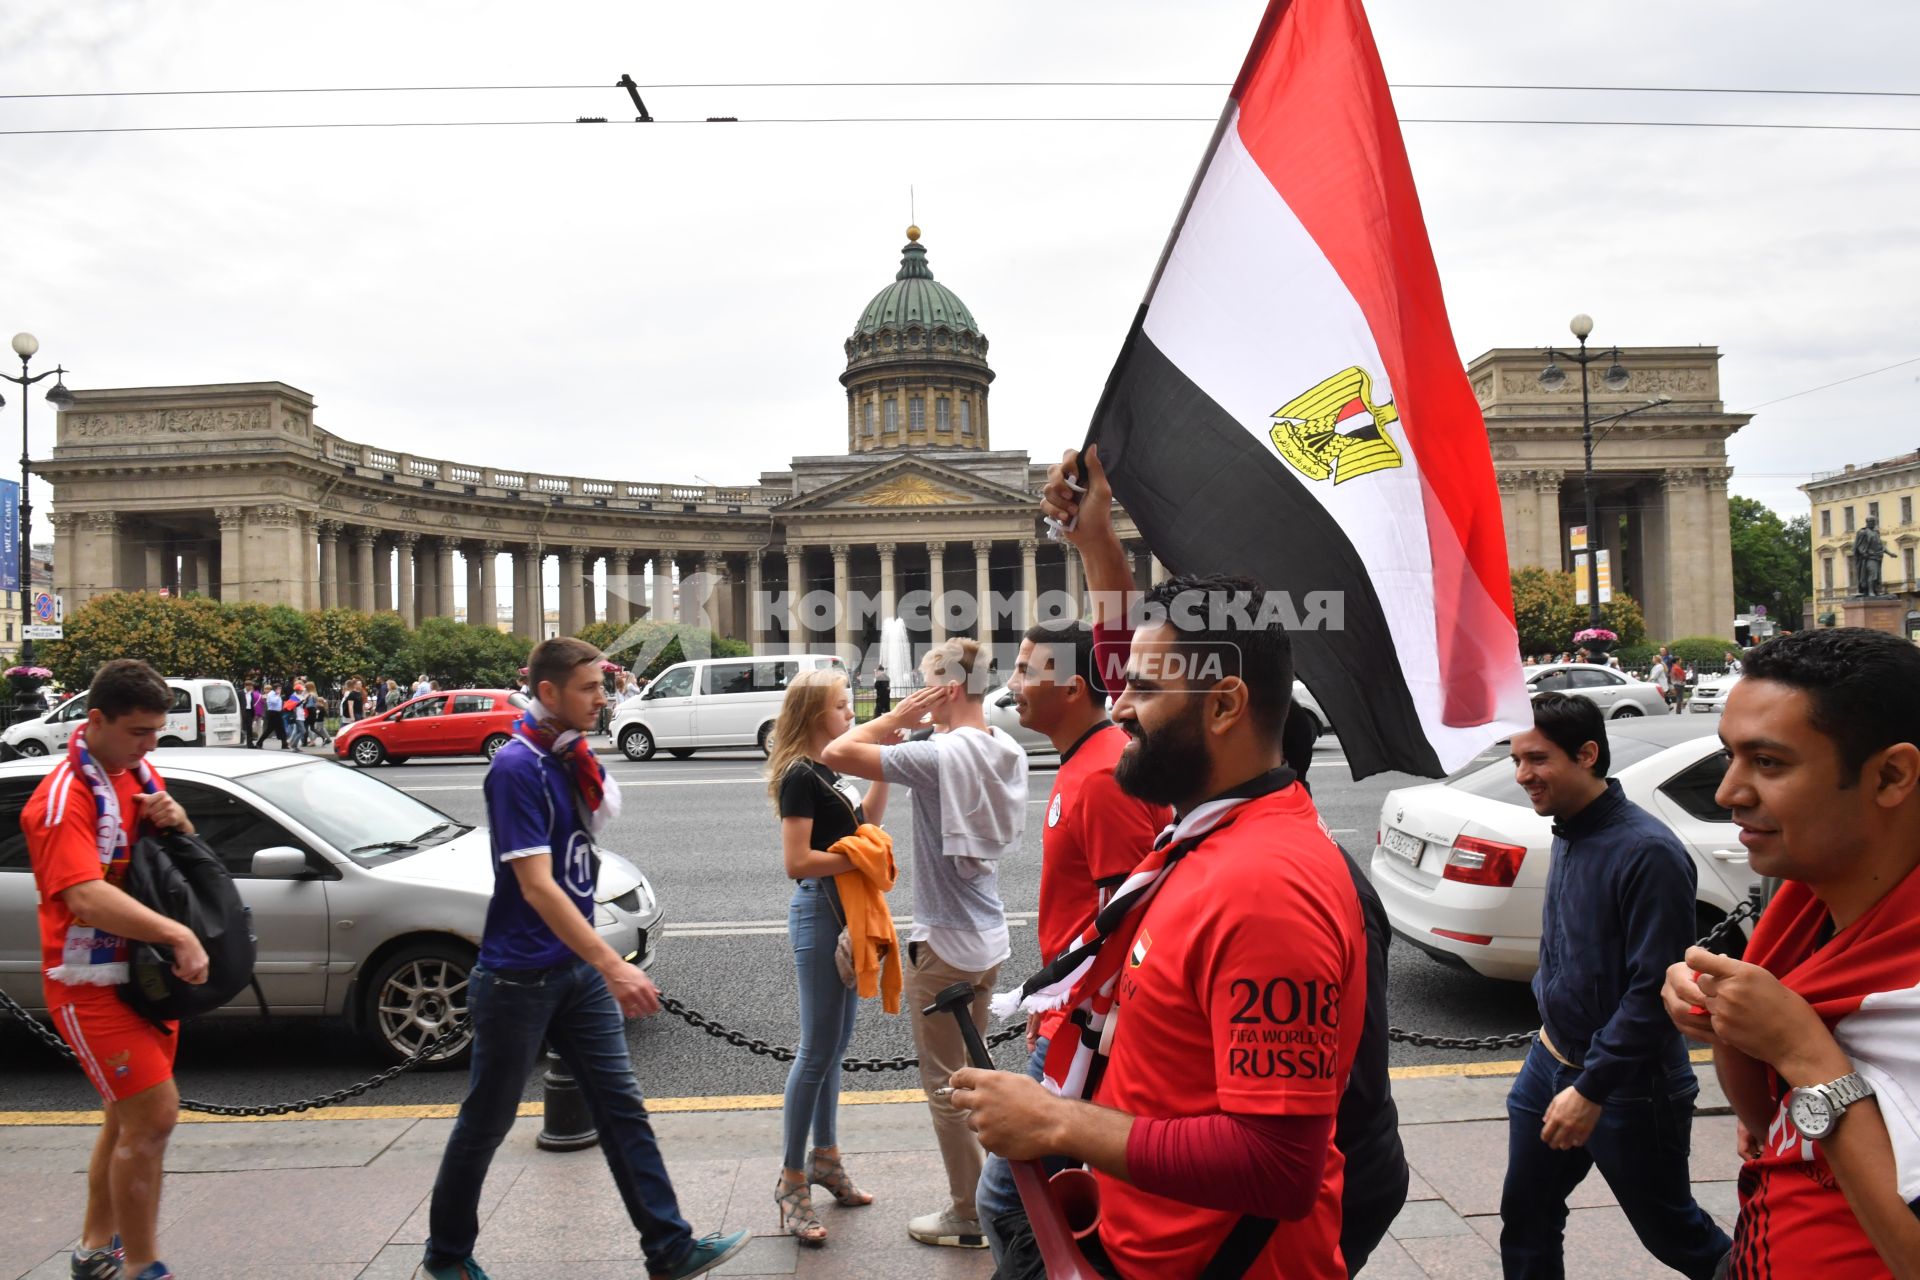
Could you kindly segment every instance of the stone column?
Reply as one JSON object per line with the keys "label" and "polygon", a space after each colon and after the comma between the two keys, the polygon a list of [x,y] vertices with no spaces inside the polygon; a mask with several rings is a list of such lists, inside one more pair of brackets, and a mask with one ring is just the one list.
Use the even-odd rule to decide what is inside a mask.
{"label": "stone column", "polygon": [[807,629],[802,619],[801,602],[805,588],[803,567],[804,547],[789,543],[785,550],[788,601],[785,619],[788,645],[796,649],[804,649],[808,641]]}
{"label": "stone column", "polygon": [[469,598],[468,615],[469,621],[491,628],[498,625],[498,594],[497,573],[498,559],[504,544],[498,540],[485,540],[478,544],[480,554],[478,560],[479,598],[477,609],[473,598]]}
{"label": "stone column", "polygon": [[531,547],[521,545],[514,548],[513,555],[513,590],[512,627],[514,635],[538,641],[538,627],[531,601],[532,581],[536,574]]}
{"label": "stone column", "polygon": [[834,543],[829,546],[833,561],[835,607],[834,642],[837,651],[843,651],[850,646],[851,611],[848,606],[849,586],[849,572],[848,559],[851,547],[845,543]]}
{"label": "stone column", "polygon": [[1083,568],[1078,551],[1071,543],[1061,543],[1065,575],[1065,590],[1071,602],[1069,616],[1076,619],[1088,616],[1084,604]]}
{"label": "stone column", "polygon": [[926,544],[929,554],[930,586],[933,602],[931,611],[929,639],[932,644],[939,644],[947,638],[944,614],[940,603],[945,592],[944,559],[946,544],[942,541],[933,541]]}
{"label": "stone column", "polygon": [[757,649],[766,641],[767,618],[763,600],[764,590],[762,553],[758,551],[748,552],[746,564],[747,598],[747,641]]}
{"label": "stone column", "polygon": [[416,557],[420,535],[414,530],[405,530],[392,535],[398,554],[398,583],[396,592],[399,611],[403,621],[409,627],[415,626],[419,618],[416,584]]}
{"label": "stone column", "polygon": [[563,549],[561,556],[559,620],[559,634],[571,636],[576,634],[581,624],[582,610],[581,588],[584,564],[584,554],[581,548],[574,546]]}
{"label": "stone column", "polygon": [[1651,576],[1665,588],[1658,598],[1643,603],[1651,636],[1666,639],[1704,633],[1693,626],[1697,612],[1693,600],[1709,586],[1700,572],[1700,557],[1710,535],[1700,520],[1697,508],[1704,504],[1700,476],[1691,468],[1668,469],[1663,475],[1662,536],[1648,538],[1663,552],[1658,558],[1662,571]]}
{"label": "stone column", "polygon": [[672,563],[668,552],[662,550],[651,553],[652,569],[650,619],[663,622],[672,622],[673,601],[672,586]]}
{"label": "stone column", "polygon": [[675,621],[684,625],[693,625],[698,613],[698,586],[692,580],[699,570],[691,567],[696,562],[688,557],[674,556],[673,560],[679,580],[676,596]]}
{"label": "stone column", "polygon": [[453,559],[456,543],[452,537],[441,536],[436,539],[434,547],[436,597],[435,602],[435,615],[451,619],[456,613],[454,566]]}
{"label": "stone column", "polygon": [[476,623],[480,602],[480,558],[474,549],[474,543],[462,544],[465,584],[465,620],[470,626]]}
{"label": "stone column", "polygon": [[[1706,627],[1695,634],[1717,636],[1730,633],[1735,612],[1741,602],[1735,600],[1731,561],[1731,540],[1728,484],[1733,473],[1730,467],[1712,467],[1703,470],[1704,517],[1708,535],[1703,544],[1708,552],[1707,573],[1701,581]],[[1892,523],[1883,516],[1882,527]]]}
{"label": "stone column", "polygon": [[719,553],[711,551],[701,553],[691,582],[683,585],[683,604],[687,605],[688,621],[721,635],[725,635],[720,614],[723,567]]}
{"label": "stone column", "polygon": [[195,546],[184,567],[190,568],[192,576],[189,585],[190,590],[211,596],[215,583],[212,572],[212,559],[210,550],[204,545]]}
{"label": "stone column", "polygon": [[320,564],[319,601],[320,608],[325,609],[340,607],[342,603],[337,593],[339,572],[338,555],[338,543],[341,526],[333,520],[321,520],[316,522],[315,531],[319,541]]}
{"label": "stone column", "polygon": [[[159,539],[157,530],[152,530],[142,539],[143,563],[143,588],[150,592],[157,592],[164,584],[166,563],[163,554],[164,548]],[[27,589],[31,591],[30,583]]]}
{"label": "stone column", "polygon": [[374,591],[374,555],[375,531],[365,527],[358,527],[353,531],[354,555],[353,607],[362,612],[373,612],[375,608]]}
{"label": "stone column", "polygon": [[220,567],[219,600],[230,602],[242,599],[246,580],[244,571],[245,509],[241,507],[222,507],[214,510],[220,529]]}
{"label": "stone column", "polygon": [[1566,536],[1561,513],[1561,495],[1564,473],[1556,470],[1539,470],[1532,473],[1535,495],[1536,529],[1538,537],[1537,564],[1553,572],[1559,572],[1567,563]]}
{"label": "stone column", "polygon": [[56,512],[48,517],[55,531],[54,572],[54,590],[65,598],[69,605],[77,607],[79,582],[77,574],[75,529],[79,518],[74,513]]}
{"label": "stone column", "polygon": [[595,569],[596,565],[602,558],[598,552],[588,551],[583,555],[582,568],[582,586],[580,624],[582,628],[593,624],[597,619]]}
{"label": "stone column", "polygon": [[434,580],[434,558],[431,545],[424,536],[416,533],[411,555],[414,563],[414,576],[413,605],[416,624],[432,616],[437,602],[437,591]]}
{"label": "stone column", "polygon": [[975,636],[981,643],[992,643],[994,627],[990,570],[990,557],[993,544],[992,539],[979,539],[972,542],[975,560],[975,587],[977,615]]}
{"label": "stone column", "polygon": [[374,581],[375,612],[398,612],[393,585],[394,545],[390,536],[376,533],[376,569]]}
{"label": "stone column", "polygon": [[632,621],[632,563],[633,553],[625,549],[617,549],[608,557],[605,584],[607,621],[624,626]]}
{"label": "stone column", "polygon": [[1021,609],[1021,624],[1022,630],[1033,625],[1038,619],[1038,593],[1037,557],[1038,543],[1036,539],[1028,538],[1019,542],[1022,561],[1022,585],[1023,601]]}
{"label": "stone column", "polygon": [[897,606],[895,567],[896,543],[878,543],[875,548],[879,556],[880,574],[880,617],[878,621],[880,629],[884,630],[885,624],[896,616]]}

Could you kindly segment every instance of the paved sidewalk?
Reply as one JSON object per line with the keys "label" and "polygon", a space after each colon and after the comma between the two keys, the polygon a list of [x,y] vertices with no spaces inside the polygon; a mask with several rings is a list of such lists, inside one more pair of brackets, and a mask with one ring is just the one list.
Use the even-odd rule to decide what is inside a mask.
{"label": "paved sidewalk", "polygon": [[[402,1280],[414,1272],[426,1231],[426,1199],[451,1120],[414,1118],[403,1114],[354,1119],[182,1124],[172,1143],[162,1229],[167,1258],[184,1280]],[[841,1211],[821,1191],[819,1208],[832,1236],[825,1249],[806,1249],[776,1234],[772,1196],[778,1168],[779,1113],[771,1110],[660,1114],[654,1118],[686,1213],[697,1232],[745,1227],[759,1233],[747,1250],[716,1275],[985,1280],[992,1268],[984,1252],[928,1248],[906,1238],[904,1220],[941,1204],[945,1182],[922,1104],[843,1105],[842,1142],[851,1172],[880,1199],[873,1207]],[[1410,1201],[1364,1273],[1371,1280],[1497,1276],[1498,1201],[1505,1160],[1504,1076],[1447,1076],[1394,1081],[1413,1175]],[[488,1181],[478,1256],[495,1280],[634,1280],[645,1276],[637,1242],[598,1151],[554,1155],[535,1148],[538,1120],[523,1119],[500,1152]],[[0,1203],[8,1206],[0,1242],[0,1280],[62,1280],[81,1205],[91,1130],[81,1125],[0,1127]],[[1567,1275],[1598,1279],[1668,1276],[1641,1248],[1596,1173],[1575,1194],[1567,1239]],[[1733,1124],[1708,1067],[1702,1066],[1702,1108],[1694,1126],[1693,1178],[1700,1201],[1730,1230],[1736,1208]]]}

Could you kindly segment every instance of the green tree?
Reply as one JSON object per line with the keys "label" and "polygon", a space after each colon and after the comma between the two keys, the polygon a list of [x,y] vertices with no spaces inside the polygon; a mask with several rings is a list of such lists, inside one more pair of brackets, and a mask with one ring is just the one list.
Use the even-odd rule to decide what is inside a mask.
{"label": "green tree", "polygon": [[237,634],[231,667],[225,674],[236,683],[257,671],[265,680],[279,682],[310,673],[304,670],[310,652],[307,617],[287,605],[268,605],[256,602],[235,602],[222,607],[237,629]]}
{"label": "green tree", "polygon": [[383,612],[367,616],[367,640],[369,648],[367,675],[369,679],[393,679],[405,688],[419,672],[411,666],[412,634],[397,613]]}
{"label": "green tree", "polygon": [[[1577,604],[1577,586],[1574,574],[1530,567],[1513,571],[1510,580],[1521,652],[1526,655],[1571,651],[1573,633],[1588,626],[1589,612],[1585,605]],[[1631,597],[1615,591],[1611,600],[1601,605],[1602,626],[1615,632],[1622,646],[1638,645],[1645,638],[1646,626],[1640,605]]]}
{"label": "green tree", "polygon": [[1803,514],[1784,521],[1776,511],[1756,499],[1735,495],[1728,498],[1735,612],[1745,613],[1752,604],[1762,604],[1776,620],[1791,628],[1799,625],[1805,603],[1812,593],[1811,518]]}
{"label": "green tree", "polygon": [[373,642],[373,616],[344,608],[309,611],[306,616],[308,648],[300,665],[327,689],[355,675],[373,679],[378,652]]}
{"label": "green tree", "polygon": [[638,664],[637,674],[642,681],[648,680],[675,663],[696,658],[749,656],[752,651],[750,644],[724,637],[696,625],[647,620],[629,624],[601,622],[582,628],[578,637],[602,649],[608,659],[630,668]]}
{"label": "green tree", "polygon": [[96,596],[65,619],[63,639],[45,644],[37,655],[59,681],[70,688],[85,688],[100,665],[113,658],[126,657],[140,658],[165,674],[174,674],[177,645],[176,611],[171,600],[145,592],[111,593]]}
{"label": "green tree", "polygon": [[484,687],[510,687],[531,650],[527,640],[503,633],[494,628],[462,623],[446,618],[429,618],[414,631],[408,653],[412,669],[456,686],[470,683]]}

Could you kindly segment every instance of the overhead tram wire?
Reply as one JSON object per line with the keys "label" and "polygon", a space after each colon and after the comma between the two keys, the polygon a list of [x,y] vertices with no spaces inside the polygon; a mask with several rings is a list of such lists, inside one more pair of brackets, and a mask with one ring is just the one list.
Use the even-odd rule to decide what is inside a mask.
{"label": "overhead tram wire", "polygon": [[[172,125],[89,126],[0,130],[0,137],[296,130],[520,127],[605,123],[604,119],[577,117],[564,119],[413,121],[354,121]],[[668,125],[725,124],[760,125],[910,124],[1018,124],[1175,123],[1218,124],[1218,115],[1200,116],[907,116],[711,117],[659,118],[637,123]],[[1720,121],[1540,119],[1530,118],[1399,117],[1401,125],[1459,125],[1646,128],[1887,133],[1920,133],[1920,125]]]}
{"label": "overhead tram wire", "polygon": [[[43,100],[134,97],[291,95],[316,94],[593,91],[614,87],[604,84],[498,84],[482,85],[329,86],[20,93],[0,94],[0,100]],[[971,80],[937,81],[920,80],[909,82],[867,81],[745,82],[664,82],[639,85],[641,89],[678,90],[746,89],[1055,88],[1227,88],[1230,82],[1162,80]],[[1920,98],[1920,91],[1756,87],[1428,83],[1390,83],[1395,90],[1450,91],[1641,93],[1693,95],[1753,95],[1909,99]]]}

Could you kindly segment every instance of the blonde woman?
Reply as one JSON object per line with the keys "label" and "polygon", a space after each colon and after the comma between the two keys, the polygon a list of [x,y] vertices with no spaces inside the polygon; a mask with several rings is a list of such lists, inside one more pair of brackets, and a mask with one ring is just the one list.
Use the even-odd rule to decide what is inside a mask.
{"label": "blonde woman", "polygon": [[[874,1197],[853,1185],[841,1163],[835,1134],[842,1061],[854,1029],[858,997],[839,977],[834,954],[844,917],[832,876],[855,869],[849,858],[826,851],[864,823],[882,823],[889,784],[875,782],[862,797],[856,786],[817,762],[823,747],[855,723],[851,695],[844,673],[824,668],[799,672],[789,684],[769,747],[769,794],[779,815],[785,873],[796,883],[787,922],[799,981],[800,1038],[785,1089],[783,1169],[776,1194],[781,1230],[810,1245],[824,1244],[827,1232],[812,1208],[811,1184],[819,1183],[845,1208],[870,1204]],[[810,1130],[814,1145],[810,1156],[805,1148]]]}

